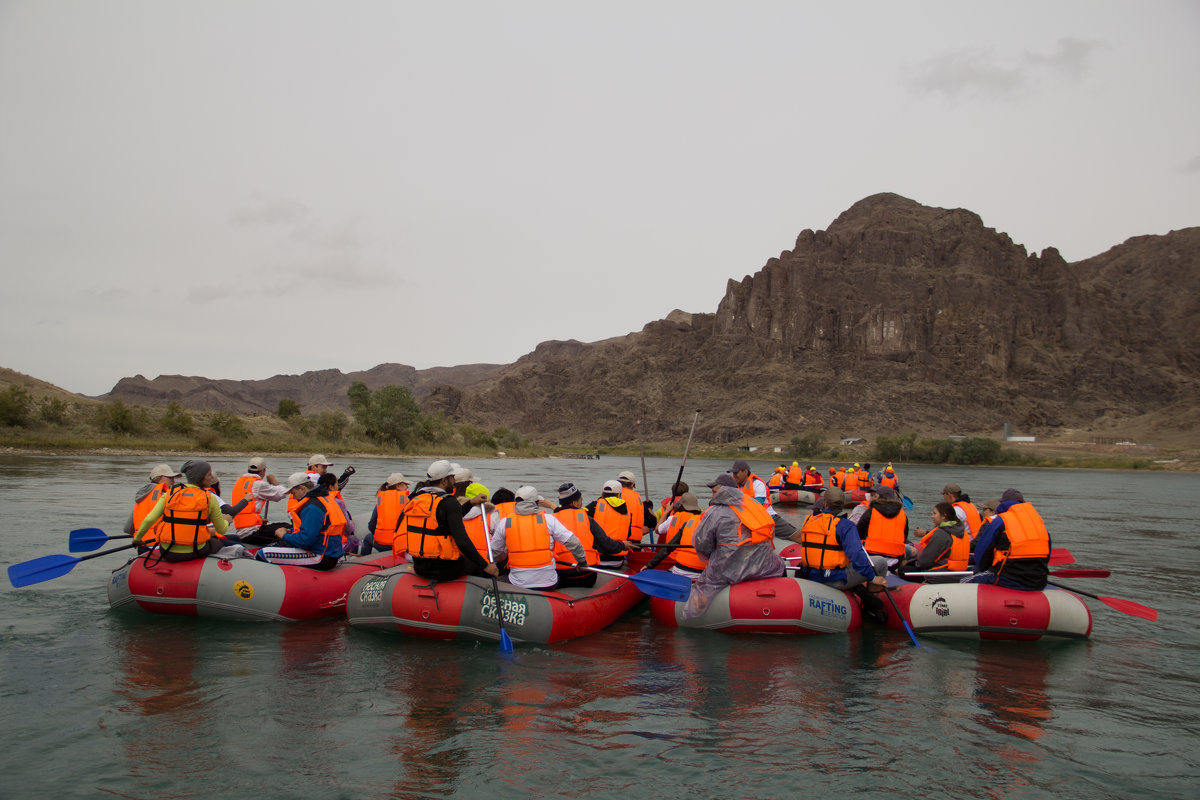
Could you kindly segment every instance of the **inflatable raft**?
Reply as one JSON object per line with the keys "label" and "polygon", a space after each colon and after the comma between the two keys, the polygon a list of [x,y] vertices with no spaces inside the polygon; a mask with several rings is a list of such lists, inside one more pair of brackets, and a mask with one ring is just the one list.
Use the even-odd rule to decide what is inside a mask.
{"label": "inflatable raft", "polygon": [[[411,565],[405,564],[361,578],[352,588],[346,613],[351,625],[426,638],[498,641],[497,603],[491,580],[470,576],[437,583],[412,572]],[[592,634],[608,626],[645,596],[631,581],[614,575],[598,574],[594,588],[569,588],[547,592],[525,589],[500,580],[500,600],[506,632],[513,642],[554,643]]]}
{"label": "inflatable raft", "polygon": [[[892,598],[918,635],[941,635],[990,640],[1036,641],[1045,638],[1087,639],[1093,626],[1090,611],[1080,598],[1069,592],[1051,588],[1041,591],[1020,591],[992,585],[955,583],[917,584],[900,580],[892,576],[890,580]],[[888,627],[904,628],[889,606]]]}
{"label": "inflatable raft", "polygon": [[796,634],[841,633],[861,627],[862,615],[858,602],[845,592],[811,581],[794,577],[790,576],[749,581],[727,587],[715,595],[706,611],[699,617],[688,620],[681,619],[684,604],[655,597],[650,600],[651,611],[657,621],[667,626],[717,630],[729,632]]}
{"label": "inflatable raft", "polygon": [[246,558],[227,558],[215,556],[181,562],[159,561],[147,567],[145,557],[139,556],[113,572],[107,587],[108,600],[113,609],[134,608],[152,613],[243,620],[263,620],[287,622],[344,615],[350,587],[364,575],[396,564],[390,552],[369,557],[347,557],[332,570],[320,571],[298,566],[283,566]]}
{"label": "inflatable raft", "polygon": [[773,504],[784,505],[811,505],[823,491],[824,487],[814,487],[815,491],[804,489],[783,489],[773,490],[771,494],[771,500]]}

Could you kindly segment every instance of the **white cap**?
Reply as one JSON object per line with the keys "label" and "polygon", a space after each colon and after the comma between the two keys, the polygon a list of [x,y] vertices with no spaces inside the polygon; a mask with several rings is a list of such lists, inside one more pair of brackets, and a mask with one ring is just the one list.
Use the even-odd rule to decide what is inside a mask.
{"label": "white cap", "polygon": [[617,480],[609,480],[603,484],[601,495],[608,494],[616,496],[621,496],[622,492],[622,484]]}
{"label": "white cap", "polygon": [[474,477],[472,471],[468,468],[458,465],[454,472],[455,482],[458,483],[470,483],[474,481]]}
{"label": "white cap", "polygon": [[408,482],[401,472],[393,472],[385,479],[385,484],[391,486],[397,485],[403,483],[407,484]]}
{"label": "white cap", "polygon": [[618,481],[625,481],[631,483],[637,483],[634,474],[630,471],[621,471],[617,477]]}
{"label": "white cap", "polygon": [[535,487],[528,485],[523,485],[514,492],[516,498],[527,501],[536,501],[538,498],[538,493]]}
{"label": "white cap", "polygon": [[286,487],[289,492],[296,487],[302,485],[309,486],[311,485],[308,474],[302,471],[300,472],[296,472],[290,475],[287,481]]}
{"label": "white cap", "polygon": [[439,481],[454,473],[453,465],[447,460],[439,460],[432,463],[427,470],[427,476],[430,480]]}
{"label": "white cap", "polygon": [[332,466],[333,462],[328,460],[323,454],[313,454],[308,460],[308,466],[311,467],[319,465]]}
{"label": "white cap", "polygon": [[173,471],[166,463],[154,466],[150,474],[150,481],[156,481],[162,478],[167,478],[178,479],[183,477],[183,473]]}
{"label": "white cap", "polygon": [[259,474],[264,474],[266,470],[266,461],[260,457],[251,458],[248,464],[248,471],[253,471]]}

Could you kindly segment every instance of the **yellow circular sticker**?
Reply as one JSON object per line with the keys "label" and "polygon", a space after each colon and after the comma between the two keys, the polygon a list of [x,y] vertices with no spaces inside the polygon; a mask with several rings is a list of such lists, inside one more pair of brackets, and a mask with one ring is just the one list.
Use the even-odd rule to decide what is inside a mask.
{"label": "yellow circular sticker", "polygon": [[240,580],[235,583],[233,587],[235,594],[241,598],[247,600],[252,599],[255,593],[252,585],[248,582],[244,580]]}

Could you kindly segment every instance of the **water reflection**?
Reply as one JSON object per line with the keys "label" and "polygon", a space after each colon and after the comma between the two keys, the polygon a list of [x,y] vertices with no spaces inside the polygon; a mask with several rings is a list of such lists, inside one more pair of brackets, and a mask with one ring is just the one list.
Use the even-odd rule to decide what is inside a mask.
{"label": "water reflection", "polygon": [[980,724],[998,733],[1033,741],[1041,739],[1045,732],[1045,724],[1054,717],[1046,685],[1051,662],[1049,650],[1035,646],[1016,648],[1009,646],[1003,648],[981,647],[976,659],[975,682],[973,697],[978,704],[980,713],[975,717]]}

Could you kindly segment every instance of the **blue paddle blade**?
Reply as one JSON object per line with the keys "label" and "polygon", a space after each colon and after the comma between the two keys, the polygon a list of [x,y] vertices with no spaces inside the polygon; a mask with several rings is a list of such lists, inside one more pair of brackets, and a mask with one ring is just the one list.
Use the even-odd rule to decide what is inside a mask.
{"label": "blue paddle blade", "polygon": [[902,495],[902,505],[906,511],[912,510],[914,506],[913,502],[907,495]]}
{"label": "blue paddle blade", "polygon": [[501,629],[500,636],[500,651],[505,654],[512,654],[514,650],[513,642],[505,629]]}
{"label": "blue paddle blade", "polygon": [[82,559],[65,555],[50,555],[9,566],[7,571],[10,582],[14,587],[21,587],[42,582],[65,575],[73,569]]}
{"label": "blue paddle blade", "polygon": [[[110,537],[102,530],[98,528],[84,528],[70,531],[68,547],[69,552],[88,552],[99,548],[109,541]],[[114,537],[115,538],[129,538],[128,536]]]}
{"label": "blue paddle blade", "polygon": [[693,582],[687,577],[664,571],[656,570],[649,570],[627,576],[642,592],[648,595],[678,602],[683,602],[687,600],[690,594]]}

